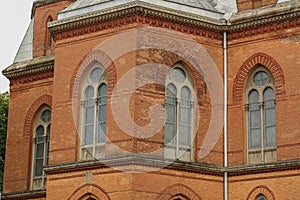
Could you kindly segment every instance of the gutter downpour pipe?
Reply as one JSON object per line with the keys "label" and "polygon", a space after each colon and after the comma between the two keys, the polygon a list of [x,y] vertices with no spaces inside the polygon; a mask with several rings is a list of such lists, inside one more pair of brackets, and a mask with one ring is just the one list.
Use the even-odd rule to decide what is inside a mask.
{"label": "gutter downpour pipe", "polygon": [[224,62],[224,102],[224,169],[225,167],[224,176],[224,200],[228,200],[228,175],[227,171],[228,163],[228,155],[227,132],[227,95],[228,97],[227,88],[227,79],[228,81],[227,74],[228,67],[227,64],[227,32],[224,32],[223,34],[223,38]]}

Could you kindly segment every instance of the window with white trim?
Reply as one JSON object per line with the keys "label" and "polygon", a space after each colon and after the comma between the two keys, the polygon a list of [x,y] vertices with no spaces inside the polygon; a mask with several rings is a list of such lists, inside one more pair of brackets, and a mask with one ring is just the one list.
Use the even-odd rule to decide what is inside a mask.
{"label": "window with white trim", "polygon": [[166,93],[165,106],[165,116],[164,139],[164,157],[171,159],[179,159],[185,161],[193,161],[193,127],[194,109],[193,82],[191,77],[185,67],[181,64],[177,62],[170,70],[167,76],[166,81],[166,88],[165,95]]}
{"label": "window with white trim", "polygon": [[33,145],[33,158],[32,181],[32,185],[31,187],[33,190],[45,188],[46,184],[46,175],[43,169],[45,167],[44,166],[48,165],[50,137],[51,108],[44,106],[38,112],[34,121],[34,125],[33,130],[34,130]]}
{"label": "window with white trim", "polygon": [[82,99],[81,103],[82,117],[82,124],[81,131],[82,129],[81,146],[81,159],[86,160],[94,158],[100,158],[104,157],[105,153],[106,133],[106,123],[107,101],[107,79],[104,67],[98,62],[94,62],[87,70],[83,78],[82,87]]}
{"label": "window with white trim", "polygon": [[266,68],[262,66],[258,66],[250,75],[247,82],[245,98],[246,103],[245,108],[246,108],[247,128],[247,159],[249,164],[263,163],[276,161],[276,111],[275,92],[275,88],[274,79],[272,75]]}

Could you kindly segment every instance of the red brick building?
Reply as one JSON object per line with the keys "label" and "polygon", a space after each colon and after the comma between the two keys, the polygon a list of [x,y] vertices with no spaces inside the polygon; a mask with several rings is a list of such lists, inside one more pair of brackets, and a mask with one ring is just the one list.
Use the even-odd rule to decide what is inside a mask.
{"label": "red brick building", "polygon": [[300,82],[300,0],[277,1],[273,0],[226,1],[120,0],[35,0],[32,9],[32,20],[13,64],[2,72],[10,81],[10,100],[3,199],[95,200],[112,199],[189,199],[272,200],[279,199],[294,200],[300,197],[300,130],[298,117],[300,108],[299,86]]}

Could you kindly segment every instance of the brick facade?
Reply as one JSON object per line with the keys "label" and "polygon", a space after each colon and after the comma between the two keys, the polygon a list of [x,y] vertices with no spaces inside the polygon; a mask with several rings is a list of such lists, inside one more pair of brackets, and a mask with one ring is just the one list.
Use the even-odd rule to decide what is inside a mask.
{"label": "brick facade", "polygon": [[[89,19],[84,18],[63,24],[55,24],[59,13],[74,1],[49,0],[44,2],[39,0],[34,3],[33,12],[34,20],[33,61],[26,64],[28,69],[36,64],[34,59],[45,58],[44,65],[49,67],[42,71],[29,70],[19,73],[18,64],[14,64],[15,74],[8,71],[2,72],[11,80],[9,117],[4,184],[4,199],[61,199],[74,200],[103,199],[107,200],[122,199],[154,199],[165,200],[170,199],[195,200],[224,199],[224,172],[228,174],[228,198],[234,200],[254,200],[262,193],[268,200],[283,199],[297,199],[299,195],[300,147],[298,115],[300,97],[298,93],[300,75],[299,66],[300,45],[299,9],[294,10],[294,16],[283,13],[272,16],[265,15],[271,22],[266,23],[260,18],[256,25],[247,25],[255,22],[255,18],[244,21],[236,18],[227,24],[199,23],[194,19],[190,19],[144,8],[128,10],[119,16],[117,12]],[[170,68],[177,63],[183,64],[190,75],[194,86],[196,112],[200,113],[199,122],[193,142],[192,161],[188,162],[177,160],[172,161],[164,159],[164,128],[149,137],[140,137],[129,134],[119,126],[113,111],[113,98],[122,105],[124,99],[113,94],[122,78],[138,66],[158,63],[167,67],[136,71],[133,77],[135,85],[155,77],[158,84],[150,83],[135,90],[129,101],[129,117],[136,124],[142,127],[148,125],[151,121],[149,114],[150,107],[154,104],[165,106],[165,79]],[[276,96],[276,119],[277,161],[273,163],[265,163],[250,166],[247,162],[247,134],[245,100],[245,87],[249,75],[258,64],[263,65],[274,77]],[[224,167],[224,130],[215,129],[215,137],[207,138],[207,133],[211,126],[211,118],[215,117],[213,111],[215,92],[210,79],[211,71],[202,71],[203,67],[193,58],[190,49],[173,52],[169,49],[147,48],[138,42],[151,40],[142,34],[138,35],[133,42],[112,39],[132,30],[143,30],[143,28],[161,28],[177,32],[201,46],[203,51],[211,58],[201,56],[203,64],[211,62],[215,64],[220,80],[223,81],[224,65],[223,32],[227,32],[228,74],[228,121],[228,167]],[[106,121],[106,130],[105,159],[82,161],[81,144],[83,143],[81,127],[82,85],[87,72],[95,61],[101,63],[106,71],[108,90],[108,99]],[[34,136],[33,123],[37,113],[44,104],[50,107],[52,112],[49,163],[44,169],[47,174],[47,185],[39,191],[31,190],[34,152],[33,142]],[[255,8],[266,9],[266,5],[275,5],[274,1],[241,1],[237,1],[239,11]],[[205,144],[208,140],[215,144],[205,157],[199,157],[200,151],[207,151]],[[114,41],[108,44],[110,53],[98,48],[107,41]],[[56,42],[51,46],[47,46],[50,32]],[[55,21],[48,24],[49,31],[47,27],[50,17]],[[218,98],[222,99],[224,94],[217,94]],[[157,36],[158,44],[163,42]],[[220,111],[224,107],[218,104]],[[130,46],[132,50],[124,51]],[[126,47],[117,44],[128,44]],[[170,43],[170,48],[175,45]]]}

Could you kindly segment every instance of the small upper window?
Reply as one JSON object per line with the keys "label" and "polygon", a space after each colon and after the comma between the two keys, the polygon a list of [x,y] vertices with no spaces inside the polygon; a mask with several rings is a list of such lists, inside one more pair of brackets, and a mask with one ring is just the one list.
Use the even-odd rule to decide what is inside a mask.
{"label": "small upper window", "polygon": [[261,86],[265,85],[268,81],[269,79],[268,74],[264,71],[258,71],[254,76],[254,80],[253,80],[256,86]]}
{"label": "small upper window", "polygon": [[176,67],[176,68],[171,69],[170,76],[171,80],[173,80],[179,83],[183,83],[185,81],[186,77],[186,75],[184,71],[180,68]]}

